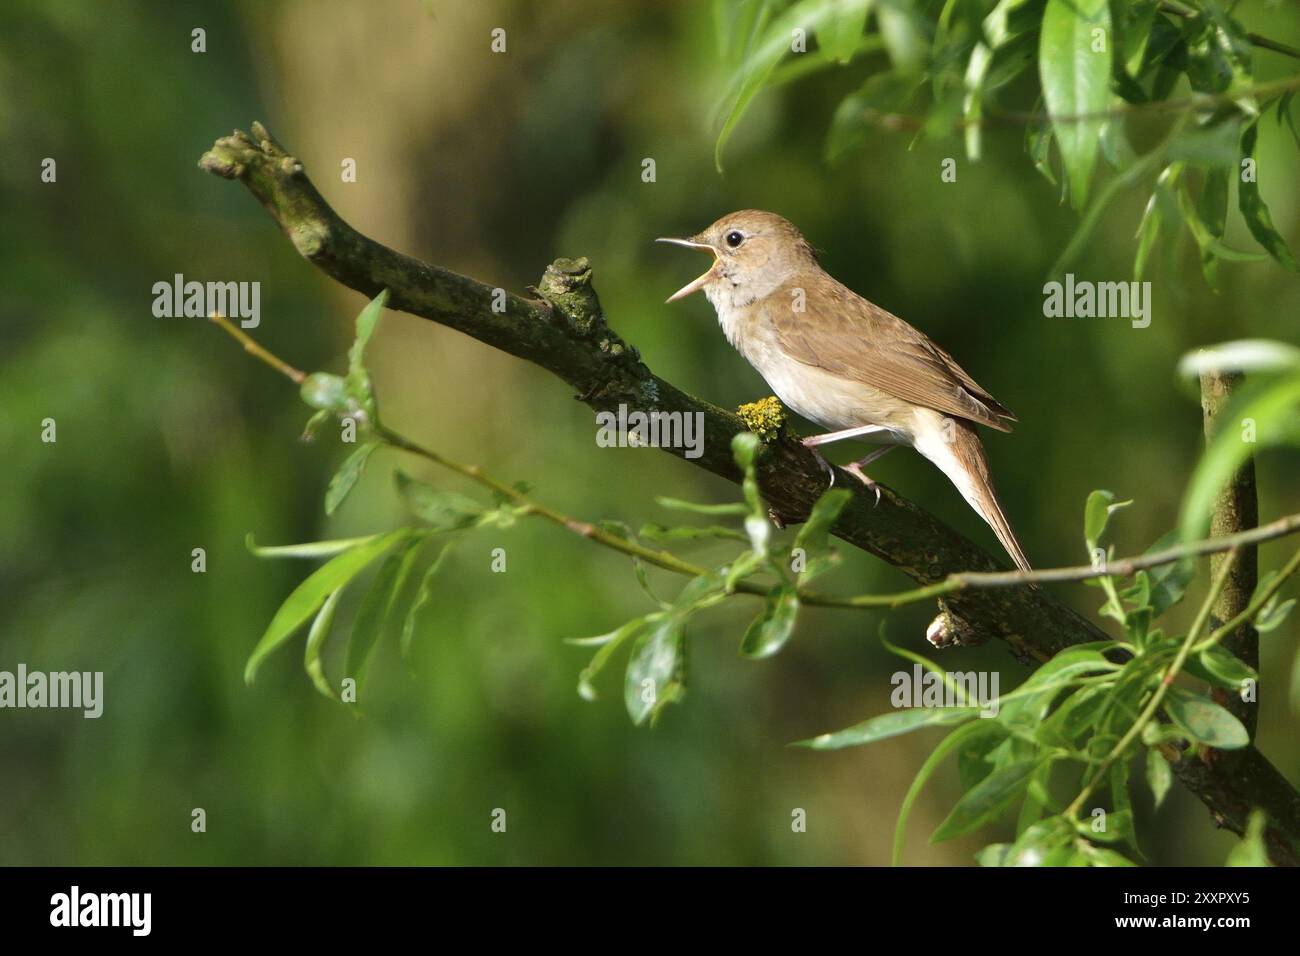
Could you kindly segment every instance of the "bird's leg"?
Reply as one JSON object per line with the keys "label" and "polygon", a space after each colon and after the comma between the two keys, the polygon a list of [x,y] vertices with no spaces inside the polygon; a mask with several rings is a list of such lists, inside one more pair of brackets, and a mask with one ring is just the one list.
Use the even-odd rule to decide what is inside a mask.
{"label": "bird's leg", "polygon": [[[878,435],[891,430],[883,426],[866,425],[807,437],[800,440],[803,446],[808,449],[830,477],[830,486],[833,487],[835,479],[834,469],[818,450],[817,446],[851,438],[862,438],[872,435]],[[880,498],[880,493],[874,482],[861,473],[860,468],[855,471],[855,466],[869,462],[884,452],[875,452],[847,469],[876,492],[877,504]]]}
{"label": "bird's leg", "polygon": [[801,439],[801,443],[813,456],[819,465],[827,472],[829,479],[829,483],[828,488],[834,486],[835,482],[835,470],[815,446],[819,443],[815,440],[821,436],[812,436],[808,438]]}
{"label": "bird's leg", "polygon": [[870,453],[857,461],[845,466],[845,470],[859,479],[871,490],[875,493],[877,506],[881,497],[879,485],[862,471],[863,467],[880,458],[896,446],[888,445]]}

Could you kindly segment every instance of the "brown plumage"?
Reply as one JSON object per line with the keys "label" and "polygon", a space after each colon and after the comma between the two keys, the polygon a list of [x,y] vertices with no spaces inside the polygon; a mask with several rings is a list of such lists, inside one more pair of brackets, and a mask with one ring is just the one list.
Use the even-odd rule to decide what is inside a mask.
{"label": "brown plumage", "polygon": [[786,406],[831,431],[802,440],[824,464],[817,446],[851,437],[887,446],[847,468],[874,489],[875,483],[862,472],[862,466],[896,444],[909,444],[944,471],[970,505],[988,523],[1019,569],[1029,570],[1029,563],[995,494],[984,450],[975,427],[978,423],[1007,433],[1016,416],[982,387],[947,352],[903,320],[852,292],[822,270],[810,245],[789,220],[755,209],[727,215],[691,239],[662,240],[712,252],[716,260],[707,272],[675,294],[669,301],[702,289],[715,308],[725,336],[763,376]]}
{"label": "brown plumage", "polygon": [[[834,280],[819,290],[816,322],[806,321],[805,314],[781,309],[772,314],[782,349],[795,360],[877,388],[903,399],[1006,432],[1012,430],[1002,419],[1015,422],[1017,417],[972,379],[947,352],[906,322],[866,300]],[[885,340],[890,344],[889,350],[872,346]],[[794,279],[785,284],[788,299]]]}

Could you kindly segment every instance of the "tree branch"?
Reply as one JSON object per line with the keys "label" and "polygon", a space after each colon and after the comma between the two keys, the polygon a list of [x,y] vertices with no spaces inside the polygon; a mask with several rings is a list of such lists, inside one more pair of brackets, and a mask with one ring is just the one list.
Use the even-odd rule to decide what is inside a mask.
{"label": "tree branch", "polygon": [[[731,456],[731,438],[746,426],[738,416],[688,394],[652,373],[632,348],[610,329],[591,283],[591,271],[585,259],[558,260],[546,269],[535,299],[516,296],[402,254],[358,233],[332,210],[307,177],[301,163],[285,151],[258,122],[250,135],[239,131],[221,139],[199,161],[204,170],[245,184],[306,259],[347,287],[371,297],[389,288],[389,307],[428,318],[546,369],[577,390],[579,399],[597,411],[616,411],[621,403],[631,411],[701,414],[704,422],[703,452],[689,462],[736,483],[742,478]],[[856,492],[833,529],[836,536],[887,561],[921,584],[933,584],[957,572],[998,570],[998,565],[987,553],[913,503],[882,486],[880,502],[843,471],[839,482]],[[966,644],[1000,637],[1019,659],[1045,661],[1068,645],[1105,639],[1105,632],[1038,588],[965,589],[940,599],[944,612],[933,627]],[[1277,862],[1300,863],[1300,796],[1263,756],[1253,748],[1240,754],[1241,768],[1229,777],[1201,764],[1196,774],[1179,774],[1224,825],[1243,833],[1252,806],[1262,806],[1270,817],[1269,845]],[[756,469],[765,501],[791,521],[802,520],[825,488],[825,476],[810,452],[784,433],[766,446]],[[684,448],[667,450],[683,458]]]}
{"label": "tree branch", "polygon": [[[1212,515],[1210,535],[1215,536],[1236,534],[1258,526],[1258,511],[1254,463],[1252,457],[1238,470],[1216,500]],[[1250,603],[1258,582],[1257,546],[1252,545],[1241,549],[1239,557],[1213,609],[1213,627],[1217,628],[1237,617]],[[1220,417],[1235,389],[1243,382],[1242,374],[1207,371],[1200,375],[1201,398],[1205,436],[1208,442],[1220,429],[1234,427],[1234,423],[1222,421]],[[1258,670],[1259,662],[1258,634],[1250,622],[1243,624],[1223,640],[1222,645],[1251,667]],[[1257,721],[1257,700],[1243,701],[1240,694],[1216,688],[1213,695],[1215,700],[1239,718],[1254,740]],[[1211,572],[1215,574],[1223,558],[1216,556],[1211,558]],[[1226,754],[1215,750],[1213,759],[1222,759]]]}

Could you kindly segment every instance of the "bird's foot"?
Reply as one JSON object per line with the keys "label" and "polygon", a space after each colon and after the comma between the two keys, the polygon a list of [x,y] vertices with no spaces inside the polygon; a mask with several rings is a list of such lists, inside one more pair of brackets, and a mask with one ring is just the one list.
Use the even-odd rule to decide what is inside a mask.
{"label": "bird's foot", "polygon": [[854,462],[844,467],[846,471],[858,478],[867,488],[875,494],[875,504],[877,507],[881,499],[881,491],[878,483],[866,475],[862,468],[862,462]]}
{"label": "bird's foot", "polygon": [[834,486],[835,482],[835,472],[834,468],[825,458],[816,447],[815,436],[810,439],[802,439],[801,443],[806,449],[810,451],[820,466],[827,472],[829,479],[829,483],[828,488]]}

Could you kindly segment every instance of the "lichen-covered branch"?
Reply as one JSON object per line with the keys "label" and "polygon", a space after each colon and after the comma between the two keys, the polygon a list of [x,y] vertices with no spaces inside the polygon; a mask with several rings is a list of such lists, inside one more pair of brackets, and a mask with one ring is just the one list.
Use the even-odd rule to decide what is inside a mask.
{"label": "lichen-covered branch", "polygon": [[[747,426],[739,416],[692,396],[653,374],[632,348],[610,329],[594,290],[588,261],[560,259],[547,268],[533,298],[518,296],[402,254],[358,233],[332,210],[307,177],[301,163],[280,146],[260,124],[254,123],[250,135],[239,131],[218,141],[199,161],[203,170],[244,183],[307,260],[347,287],[372,297],[387,287],[390,307],[441,323],[552,372],[578,392],[578,398],[597,411],[616,411],[621,403],[630,411],[702,414],[705,438],[701,457],[685,460],[734,482],[742,478],[731,455],[731,438]],[[999,566],[989,554],[907,499],[884,487],[879,501],[859,487],[833,529],[838,537],[879,557],[922,584],[936,583],[954,572],[996,570]],[[959,591],[942,599],[943,615],[930,630],[959,643],[999,638],[1022,660],[1044,661],[1071,644],[1105,639],[1103,631],[1040,589],[1021,587]],[[1297,863],[1296,845],[1300,843],[1300,797],[1258,751],[1241,752],[1239,774],[1229,777],[1204,767],[1200,776],[1183,778],[1225,825],[1243,832],[1251,806],[1263,806],[1273,824],[1268,840],[1278,862]],[[825,488],[826,478],[813,456],[783,429],[766,428],[768,442],[757,466],[761,492],[778,517],[800,522]],[[856,481],[841,472],[840,485],[855,489]],[[684,448],[667,450],[684,458]]]}

